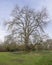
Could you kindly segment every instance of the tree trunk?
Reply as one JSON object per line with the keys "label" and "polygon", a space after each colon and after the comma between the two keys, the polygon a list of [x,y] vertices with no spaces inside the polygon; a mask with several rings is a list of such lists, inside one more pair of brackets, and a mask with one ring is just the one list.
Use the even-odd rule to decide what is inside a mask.
{"label": "tree trunk", "polygon": [[29,49],[28,42],[29,44],[29,37],[24,39],[26,40],[24,41],[25,43],[25,50],[28,51]]}

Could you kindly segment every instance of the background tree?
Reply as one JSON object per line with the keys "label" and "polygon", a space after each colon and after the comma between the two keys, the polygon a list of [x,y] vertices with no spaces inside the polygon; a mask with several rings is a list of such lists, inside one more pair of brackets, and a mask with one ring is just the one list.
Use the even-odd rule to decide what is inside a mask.
{"label": "background tree", "polygon": [[44,25],[45,27],[48,21],[48,16],[46,10],[46,8],[45,8],[40,11],[36,11],[27,7],[19,8],[21,7],[16,6],[12,12],[12,16],[10,21],[7,22],[8,30],[9,30],[11,35],[12,35],[12,38],[13,36],[15,40],[18,36],[18,39],[24,42],[25,44],[25,49],[28,50],[28,45],[30,38],[31,40],[34,34],[35,36],[35,33],[39,34],[40,32],[44,32],[43,27],[44,29]]}

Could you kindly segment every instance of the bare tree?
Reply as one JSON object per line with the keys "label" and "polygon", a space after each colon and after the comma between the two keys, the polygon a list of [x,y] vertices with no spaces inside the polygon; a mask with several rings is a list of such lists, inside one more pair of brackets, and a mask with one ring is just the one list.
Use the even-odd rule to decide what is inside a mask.
{"label": "bare tree", "polygon": [[12,16],[11,20],[7,22],[8,28],[8,29],[14,38],[21,36],[21,41],[22,39],[25,44],[25,48],[28,49],[28,44],[31,37],[32,39],[32,35],[34,35],[37,31],[38,35],[40,31],[44,32],[43,28],[44,28],[45,25],[46,27],[48,17],[47,14],[47,13],[45,8],[40,11],[37,11],[37,12],[34,10],[27,7],[19,8],[21,7],[16,6],[12,12]]}

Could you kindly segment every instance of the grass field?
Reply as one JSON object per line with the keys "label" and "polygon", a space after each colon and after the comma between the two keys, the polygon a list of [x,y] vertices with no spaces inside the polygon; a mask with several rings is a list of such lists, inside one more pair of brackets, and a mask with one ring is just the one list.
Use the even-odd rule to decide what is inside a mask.
{"label": "grass field", "polygon": [[32,52],[25,54],[16,54],[18,53],[14,54],[16,53],[4,52],[0,52],[0,65],[52,65],[52,52]]}

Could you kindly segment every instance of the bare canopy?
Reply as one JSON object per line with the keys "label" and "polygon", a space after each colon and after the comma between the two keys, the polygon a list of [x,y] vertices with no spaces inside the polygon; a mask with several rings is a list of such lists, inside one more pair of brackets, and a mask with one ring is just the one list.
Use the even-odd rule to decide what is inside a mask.
{"label": "bare canopy", "polygon": [[12,20],[7,22],[8,28],[8,29],[12,35],[12,36],[16,38],[16,37],[20,38],[17,36],[20,36],[21,40],[25,43],[26,49],[28,46],[29,41],[33,34],[34,36],[36,32],[38,35],[40,31],[44,32],[43,28],[44,28],[45,25],[46,27],[48,16],[46,10],[46,8],[44,8],[40,11],[36,11],[27,7],[23,7],[21,8],[17,6],[16,6],[12,12]]}

